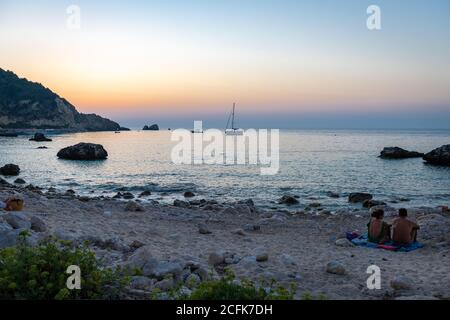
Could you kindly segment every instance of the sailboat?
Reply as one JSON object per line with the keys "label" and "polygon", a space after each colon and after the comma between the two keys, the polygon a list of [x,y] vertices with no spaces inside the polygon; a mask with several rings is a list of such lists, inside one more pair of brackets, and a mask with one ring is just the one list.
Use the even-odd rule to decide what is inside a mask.
{"label": "sailboat", "polygon": [[[243,135],[244,132],[243,129],[237,128],[235,126],[235,111],[236,103],[233,103],[233,107],[232,112],[228,119],[227,125],[225,130],[225,134],[227,135],[231,135],[238,136]],[[229,129],[230,119],[231,121],[231,126]]]}

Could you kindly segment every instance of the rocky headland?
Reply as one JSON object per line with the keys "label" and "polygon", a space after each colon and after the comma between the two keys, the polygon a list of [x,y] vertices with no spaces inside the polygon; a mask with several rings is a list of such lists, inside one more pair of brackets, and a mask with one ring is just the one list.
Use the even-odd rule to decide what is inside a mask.
{"label": "rocky headland", "polygon": [[94,114],[85,114],[78,112],[74,106],[69,102],[41,84],[29,81],[24,78],[20,78],[11,71],[6,71],[0,68],[0,134],[8,136],[14,136],[15,134],[25,132],[30,134],[29,130],[52,129],[71,132],[78,131],[115,131],[121,128],[118,123]]}

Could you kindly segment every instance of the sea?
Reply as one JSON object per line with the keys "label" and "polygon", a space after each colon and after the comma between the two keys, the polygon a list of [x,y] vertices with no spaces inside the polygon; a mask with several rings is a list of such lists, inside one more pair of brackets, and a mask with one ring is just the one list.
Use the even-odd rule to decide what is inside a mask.
{"label": "sea", "polygon": [[[251,198],[257,206],[268,208],[284,208],[277,200],[284,195],[298,196],[299,204],[288,208],[292,210],[300,210],[313,202],[320,202],[324,208],[334,211],[361,205],[348,204],[347,197],[350,192],[367,192],[373,194],[374,199],[387,202],[394,207],[402,206],[409,207],[448,205],[450,201],[450,168],[425,164],[421,158],[398,160],[384,160],[378,157],[383,147],[394,146],[425,153],[450,142],[450,131],[438,130],[281,130],[279,136],[279,172],[274,175],[261,175],[261,167],[255,164],[175,164],[171,156],[176,142],[172,141],[172,130],[150,131],[96,132],[63,134],[49,134],[53,142],[31,142],[29,136],[9,137],[0,137],[0,166],[9,163],[18,164],[21,169],[20,177],[28,183],[45,188],[53,187],[62,192],[71,189],[81,195],[94,196],[113,196],[119,191],[128,191],[136,195],[145,190],[153,192],[147,200],[156,200],[162,203],[171,203],[176,199],[184,199],[183,194],[188,190],[194,192],[197,199],[212,199],[222,202],[232,202]],[[80,142],[89,142],[103,145],[109,155],[106,161],[73,161],[57,159],[57,152],[63,148]],[[5,178],[12,183],[16,177]],[[45,145],[48,149],[37,149]],[[338,198],[329,196],[333,192]]]}

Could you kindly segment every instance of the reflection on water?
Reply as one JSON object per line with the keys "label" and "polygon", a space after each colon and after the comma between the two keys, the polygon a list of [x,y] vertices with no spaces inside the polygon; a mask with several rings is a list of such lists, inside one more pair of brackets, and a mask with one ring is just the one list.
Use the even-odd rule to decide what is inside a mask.
{"label": "reflection on water", "polygon": [[[257,204],[271,206],[282,195],[287,193],[300,196],[300,207],[318,198],[326,207],[347,206],[345,195],[338,199],[327,198],[327,192],[331,191],[343,194],[350,192],[363,191],[373,193],[378,200],[391,200],[397,198],[411,199],[407,206],[448,204],[450,197],[450,169],[425,165],[421,159],[383,160],[376,157],[384,146],[399,146],[407,149],[426,152],[450,142],[450,131],[335,131],[290,130],[280,132],[280,172],[274,176],[260,176],[259,167],[239,165],[175,165],[170,161],[172,144],[169,131],[134,131],[117,134],[110,132],[82,133],[52,136],[53,142],[30,142],[26,137],[12,138],[0,137],[0,164],[17,163],[22,169],[21,177],[30,183],[45,187],[53,186],[62,190],[73,189],[81,193],[113,194],[123,187],[136,193],[145,189],[153,191],[153,198],[159,198],[162,194],[169,193],[165,198],[169,202],[175,197],[180,197],[185,190],[192,190],[203,197],[218,197],[220,201],[253,198]],[[60,160],[55,156],[59,149],[80,142],[90,142],[103,144],[109,154],[108,160],[97,162],[81,162]],[[36,149],[44,144],[49,149]]]}

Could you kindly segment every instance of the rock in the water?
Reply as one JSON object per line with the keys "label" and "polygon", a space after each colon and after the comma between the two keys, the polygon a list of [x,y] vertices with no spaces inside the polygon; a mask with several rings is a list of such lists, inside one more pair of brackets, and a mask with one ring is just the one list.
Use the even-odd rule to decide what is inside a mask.
{"label": "rock in the water", "polygon": [[326,272],[329,273],[339,275],[344,275],[346,274],[346,270],[344,266],[340,263],[336,261],[331,261],[333,262],[329,262],[326,267]]}
{"label": "rock in the water", "polygon": [[210,234],[212,233],[206,225],[202,223],[198,225],[198,229],[200,234]]}
{"label": "rock in the water", "polygon": [[119,192],[111,198],[115,199],[119,199],[123,197],[123,194],[120,192]]}
{"label": "rock in the water", "polygon": [[321,203],[317,202],[313,202],[309,204],[308,207],[313,208],[320,208],[322,206]]}
{"label": "rock in the water", "polygon": [[423,158],[427,163],[435,165],[450,166],[450,143],[449,145],[445,145],[433,150],[429,153],[425,154]]}
{"label": "rock in the water", "polygon": [[350,193],[348,197],[348,202],[353,203],[359,203],[363,202],[367,200],[371,200],[373,197],[371,194],[367,193]]}
{"label": "rock in the water", "polygon": [[145,211],[144,207],[137,203],[138,202],[133,201],[129,201],[126,205],[125,207],[125,211],[134,212],[143,212]]}
{"label": "rock in the water", "polygon": [[397,147],[385,147],[381,152],[379,157],[385,159],[401,159],[412,158],[423,157],[424,155],[425,154],[414,151],[410,151]]}
{"label": "rock in the water", "polygon": [[331,198],[338,198],[340,197],[339,193],[330,191],[331,192],[327,192],[327,196]]}
{"label": "rock in the water", "polygon": [[31,227],[31,223],[29,219],[23,214],[18,212],[12,212],[3,216],[4,219],[12,228],[17,229],[30,229]]}
{"label": "rock in the water", "polygon": [[157,131],[159,130],[159,126],[156,124],[154,124],[150,126],[146,125],[144,126],[142,130],[149,131]]}
{"label": "rock in the water", "polygon": [[58,158],[70,160],[102,160],[107,159],[108,155],[107,151],[103,147],[103,146],[99,144],[85,143],[79,143],[79,144],[61,149],[57,154]]}
{"label": "rock in the water", "polygon": [[151,195],[152,194],[151,191],[146,190],[144,191],[139,194],[139,198],[147,197]]}
{"label": "rock in the water", "polygon": [[33,137],[29,139],[30,141],[43,142],[50,142],[53,140],[48,138],[42,133],[35,133],[34,137]]}
{"label": "rock in the water", "polygon": [[129,192],[126,192],[120,195],[125,199],[129,199],[127,200],[131,199],[134,199],[134,195],[133,194]]}
{"label": "rock in the water", "polygon": [[299,202],[295,197],[287,195],[283,195],[279,200],[280,205],[281,204],[292,205],[298,204]]}
{"label": "rock in the water", "polygon": [[6,164],[6,165],[0,168],[0,175],[9,176],[15,176],[19,175],[20,171],[20,169],[18,165],[12,164]]}
{"label": "rock in the water", "polygon": [[336,239],[335,244],[336,246],[345,247],[352,247],[355,245],[352,242],[345,238],[342,238],[337,240]]}
{"label": "rock in the water", "polygon": [[190,191],[186,191],[184,194],[184,197],[189,198],[189,197],[193,197],[196,195],[194,193]]}
{"label": "rock in the water", "polygon": [[412,289],[413,285],[413,281],[409,278],[404,276],[398,276],[396,277],[390,281],[390,286],[395,290],[408,290]]}
{"label": "rock in the water", "polygon": [[371,199],[372,200],[365,200],[363,203],[363,207],[366,208],[371,208],[377,206],[383,206],[387,204],[385,202]]}
{"label": "rock in the water", "polygon": [[176,207],[188,208],[191,205],[188,202],[176,199],[176,201],[175,199],[173,205]]}
{"label": "rock in the water", "polygon": [[16,184],[26,184],[26,181],[20,178],[18,178],[13,182]]}
{"label": "rock in the water", "polygon": [[47,228],[45,223],[43,220],[36,216],[32,216],[30,219],[31,227],[31,229],[37,232],[43,232],[47,231]]}

